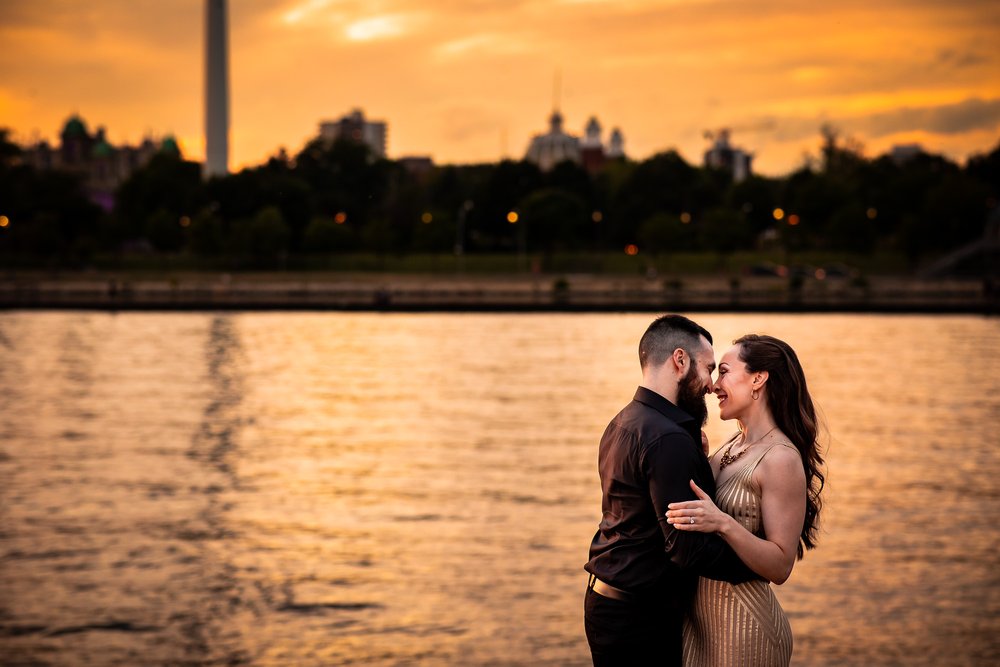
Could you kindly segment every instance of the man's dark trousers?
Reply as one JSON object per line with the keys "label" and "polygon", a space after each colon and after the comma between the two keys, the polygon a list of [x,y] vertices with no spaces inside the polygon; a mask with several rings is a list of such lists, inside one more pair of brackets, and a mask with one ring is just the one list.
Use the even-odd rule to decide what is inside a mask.
{"label": "man's dark trousers", "polygon": [[636,665],[654,665],[658,667],[680,667],[682,663],[682,641],[683,613],[670,604],[666,595],[649,597],[639,601],[621,601],[602,596],[588,587],[585,599],[585,629],[595,667],[622,667]]}

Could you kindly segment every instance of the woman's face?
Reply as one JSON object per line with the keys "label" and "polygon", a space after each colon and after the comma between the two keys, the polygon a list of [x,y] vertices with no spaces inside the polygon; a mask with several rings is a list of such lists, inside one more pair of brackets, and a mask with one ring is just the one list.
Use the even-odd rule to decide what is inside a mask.
{"label": "woman's face", "polygon": [[714,392],[719,400],[720,416],[723,420],[739,419],[745,416],[753,402],[752,395],[754,374],[747,373],[746,363],[739,359],[740,346],[736,345],[726,352],[719,365],[718,378],[715,384]]}

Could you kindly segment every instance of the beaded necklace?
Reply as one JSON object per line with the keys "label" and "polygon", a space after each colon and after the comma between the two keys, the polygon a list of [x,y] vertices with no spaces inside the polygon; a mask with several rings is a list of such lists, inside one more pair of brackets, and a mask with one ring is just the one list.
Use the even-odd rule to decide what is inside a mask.
{"label": "beaded necklace", "polygon": [[719,471],[741,458],[749,449],[749,448],[765,439],[772,432],[778,428],[775,426],[766,433],[760,438],[743,448],[740,452],[735,455],[731,455],[731,449],[735,446],[736,442],[731,443],[720,459],[720,464]]}

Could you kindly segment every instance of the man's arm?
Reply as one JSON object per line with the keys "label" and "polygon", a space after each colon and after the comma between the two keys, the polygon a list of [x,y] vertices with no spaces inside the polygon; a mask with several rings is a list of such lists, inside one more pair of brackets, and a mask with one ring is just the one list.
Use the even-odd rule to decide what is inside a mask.
{"label": "man's arm", "polygon": [[671,561],[681,569],[710,578],[737,583],[760,578],[743,563],[725,541],[713,534],[679,531],[667,522],[665,514],[669,503],[696,499],[688,481],[693,479],[700,487],[714,489],[714,480],[704,478],[712,472],[693,440],[684,433],[666,435],[646,449],[642,463],[649,482],[649,492],[665,541],[665,550]]}

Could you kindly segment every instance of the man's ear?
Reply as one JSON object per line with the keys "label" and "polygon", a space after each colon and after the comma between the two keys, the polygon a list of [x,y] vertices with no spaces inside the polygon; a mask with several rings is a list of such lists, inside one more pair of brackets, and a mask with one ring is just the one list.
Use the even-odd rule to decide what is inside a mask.
{"label": "man's ear", "polygon": [[683,374],[686,371],[687,367],[692,361],[682,348],[678,348],[674,350],[671,358],[675,368],[679,372]]}

